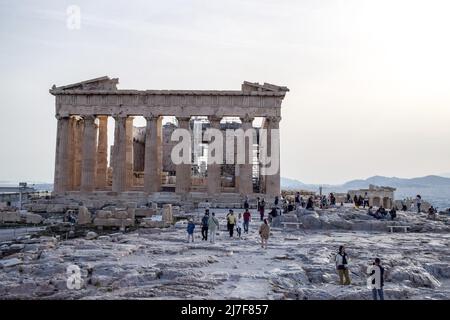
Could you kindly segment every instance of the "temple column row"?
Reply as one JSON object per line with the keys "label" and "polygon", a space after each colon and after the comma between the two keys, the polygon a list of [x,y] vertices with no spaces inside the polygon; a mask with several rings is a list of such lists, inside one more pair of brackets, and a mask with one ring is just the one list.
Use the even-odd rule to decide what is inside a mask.
{"label": "temple column row", "polygon": [[[58,193],[78,189],[83,192],[91,192],[95,190],[104,190],[107,185],[107,154],[108,150],[107,123],[108,116],[81,116],[74,125],[76,133],[71,125],[71,117],[58,117],[56,145],[54,191]],[[132,151],[132,139],[133,135],[132,118],[121,115],[115,117],[115,136],[111,162],[113,170],[112,183],[112,191],[119,192],[130,190],[133,184]],[[146,120],[146,133],[144,175],[144,192],[149,193],[161,191],[162,155],[162,116],[148,116]],[[263,183],[264,193],[277,196],[280,192],[279,150],[279,117],[272,117],[265,120],[265,127],[268,131],[267,154],[278,157],[278,168],[275,174],[264,176]],[[253,166],[253,138],[248,137],[245,141],[245,163],[236,165],[236,191],[243,195],[253,194],[252,174]],[[176,168],[176,183],[175,192],[180,193],[186,193],[190,191],[191,185],[191,164],[178,164]],[[213,163],[208,165],[207,190],[209,195],[221,194],[221,165]],[[178,117],[179,128],[190,130],[190,117]],[[253,118],[247,116],[241,119],[244,132],[252,128]],[[211,128],[220,129],[220,117],[209,117]],[[79,158],[80,165],[76,164],[75,158]],[[98,119],[98,125],[94,122]],[[79,177],[77,182],[78,171]]]}

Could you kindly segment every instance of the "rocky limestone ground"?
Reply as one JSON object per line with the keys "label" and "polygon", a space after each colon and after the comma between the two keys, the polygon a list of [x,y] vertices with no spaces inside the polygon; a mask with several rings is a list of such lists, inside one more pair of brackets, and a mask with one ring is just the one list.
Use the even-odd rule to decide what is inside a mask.
{"label": "rocky limestone ground", "polygon": [[[261,249],[257,232],[261,221],[252,220],[249,234],[243,235],[242,239],[230,239],[225,229],[225,210],[215,210],[222,224],[214,245],[201,240],[200,227],[196,228],[194,243],[188,243],[184,226],[161,229],[142,229],[129,233],[97,237],[94,233],[86,237],[59,241],[55,238],[22,236],[18,241],[2,243],[3,249],[14,250],[0,260],[0,299],[371,299],[371,293],[366,287],[366,269],[376,256],[381,258],[385,268],[385,299],[450,299],[450,236],[447,217],[437,221],[429,221],[423,216],[412,213],[399,213],[400,224],[408,223],[415,232],[405,233],[388,233],[386,227],[378,227],[380,223],[392,224],[366,217],[366,213],[350,208],[338,208],[306,213],[302,211],[278,219],[274,225],[283,219],[301,221],[307,229],[284,229],[273,227],[268,250]],[[334,255],[339,245],[346,245],[349,256],[352,284],[348,286],[338,286],[338,277],[334,268]],[[67,268],[71,265],[80,266],[83,283],[81,289],[67,289]],[[252,211],[253,217],[258,215]]]}

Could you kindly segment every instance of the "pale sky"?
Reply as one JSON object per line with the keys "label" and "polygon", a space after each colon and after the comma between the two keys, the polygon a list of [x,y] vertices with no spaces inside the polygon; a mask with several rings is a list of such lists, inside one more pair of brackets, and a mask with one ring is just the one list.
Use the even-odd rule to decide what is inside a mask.
{"label": "pale sky", "polygon": [[[56,122],[54,115],[54,97],[47,92],[53,84],[63,85],[105,75],[120,78],[119,88],[146,89],[222,89],[239,90],[243,80],[289,86],[290,90],[282,106],[281,139],[281,175],[310,183],[342,183],[351,179],[379,175],[409,177],[450,172],[450,1],[444,0],[347,0],[337,1],[303,0],[151,1],[147,0],[121,1],[36,1],[0,0],[0,180],[53,181]],[[71,30],[66,27],[66,10],[69,5],[78,5],[81,10],[81,29]]]}

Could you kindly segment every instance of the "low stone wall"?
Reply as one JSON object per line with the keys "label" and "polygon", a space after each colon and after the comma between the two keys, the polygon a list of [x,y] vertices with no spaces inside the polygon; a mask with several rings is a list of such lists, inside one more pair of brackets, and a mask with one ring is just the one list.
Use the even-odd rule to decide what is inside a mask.
{"label": "low stone wall", "polygon": [[38,224],[42,223],[43,219],[40,215],[27,212],[13,211],[7,212],[9,211],[5,212],[0,212],[0,223],[15,223],[34,224]]}

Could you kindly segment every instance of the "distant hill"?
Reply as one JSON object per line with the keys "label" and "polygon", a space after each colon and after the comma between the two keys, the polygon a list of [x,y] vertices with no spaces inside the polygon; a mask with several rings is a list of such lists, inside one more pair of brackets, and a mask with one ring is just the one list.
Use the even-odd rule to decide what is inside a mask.
{"label": "distant hill", "polygon": [[392,177],[374,176],[364,180],[353,180],[346,183],[341,186],[348,188],[363,188],[368,187],[369,184],[372,184],[380,186],[403,187],[425,187],[450,186],[450,178],[442,177],[441,176],[429,175],[429,176],[414,178],[409,178],[411,179]]}
{"label": "distant hill", "polygon": [[281,181],[281,186],[282,188],[291,189],[300,189],[304,187],[305,185],[305,184],[297,180],[288,178],[281,177],[280,179]]}
{"label": "distant hill", "polygon": [[303,189],[318,192],[320,186],[322,186],[324,194],[331,192],[346,192],[352,189],[357,189],[368,188],[370,184],[381,186],[387,186],[396,188],[395,195],[395,199],[403,199],[409,197],[414,197],[418,194],[422,195],[423,199],[430,202],[434,205],[440,208],[446,208],[450,207],[450,178],[433,175],[408,179],[406,178],[375,176],[365,179],[352,180],[340,185],[331,185],[307,184],[293,179],[281,178],[281,185],[282,189]]}

